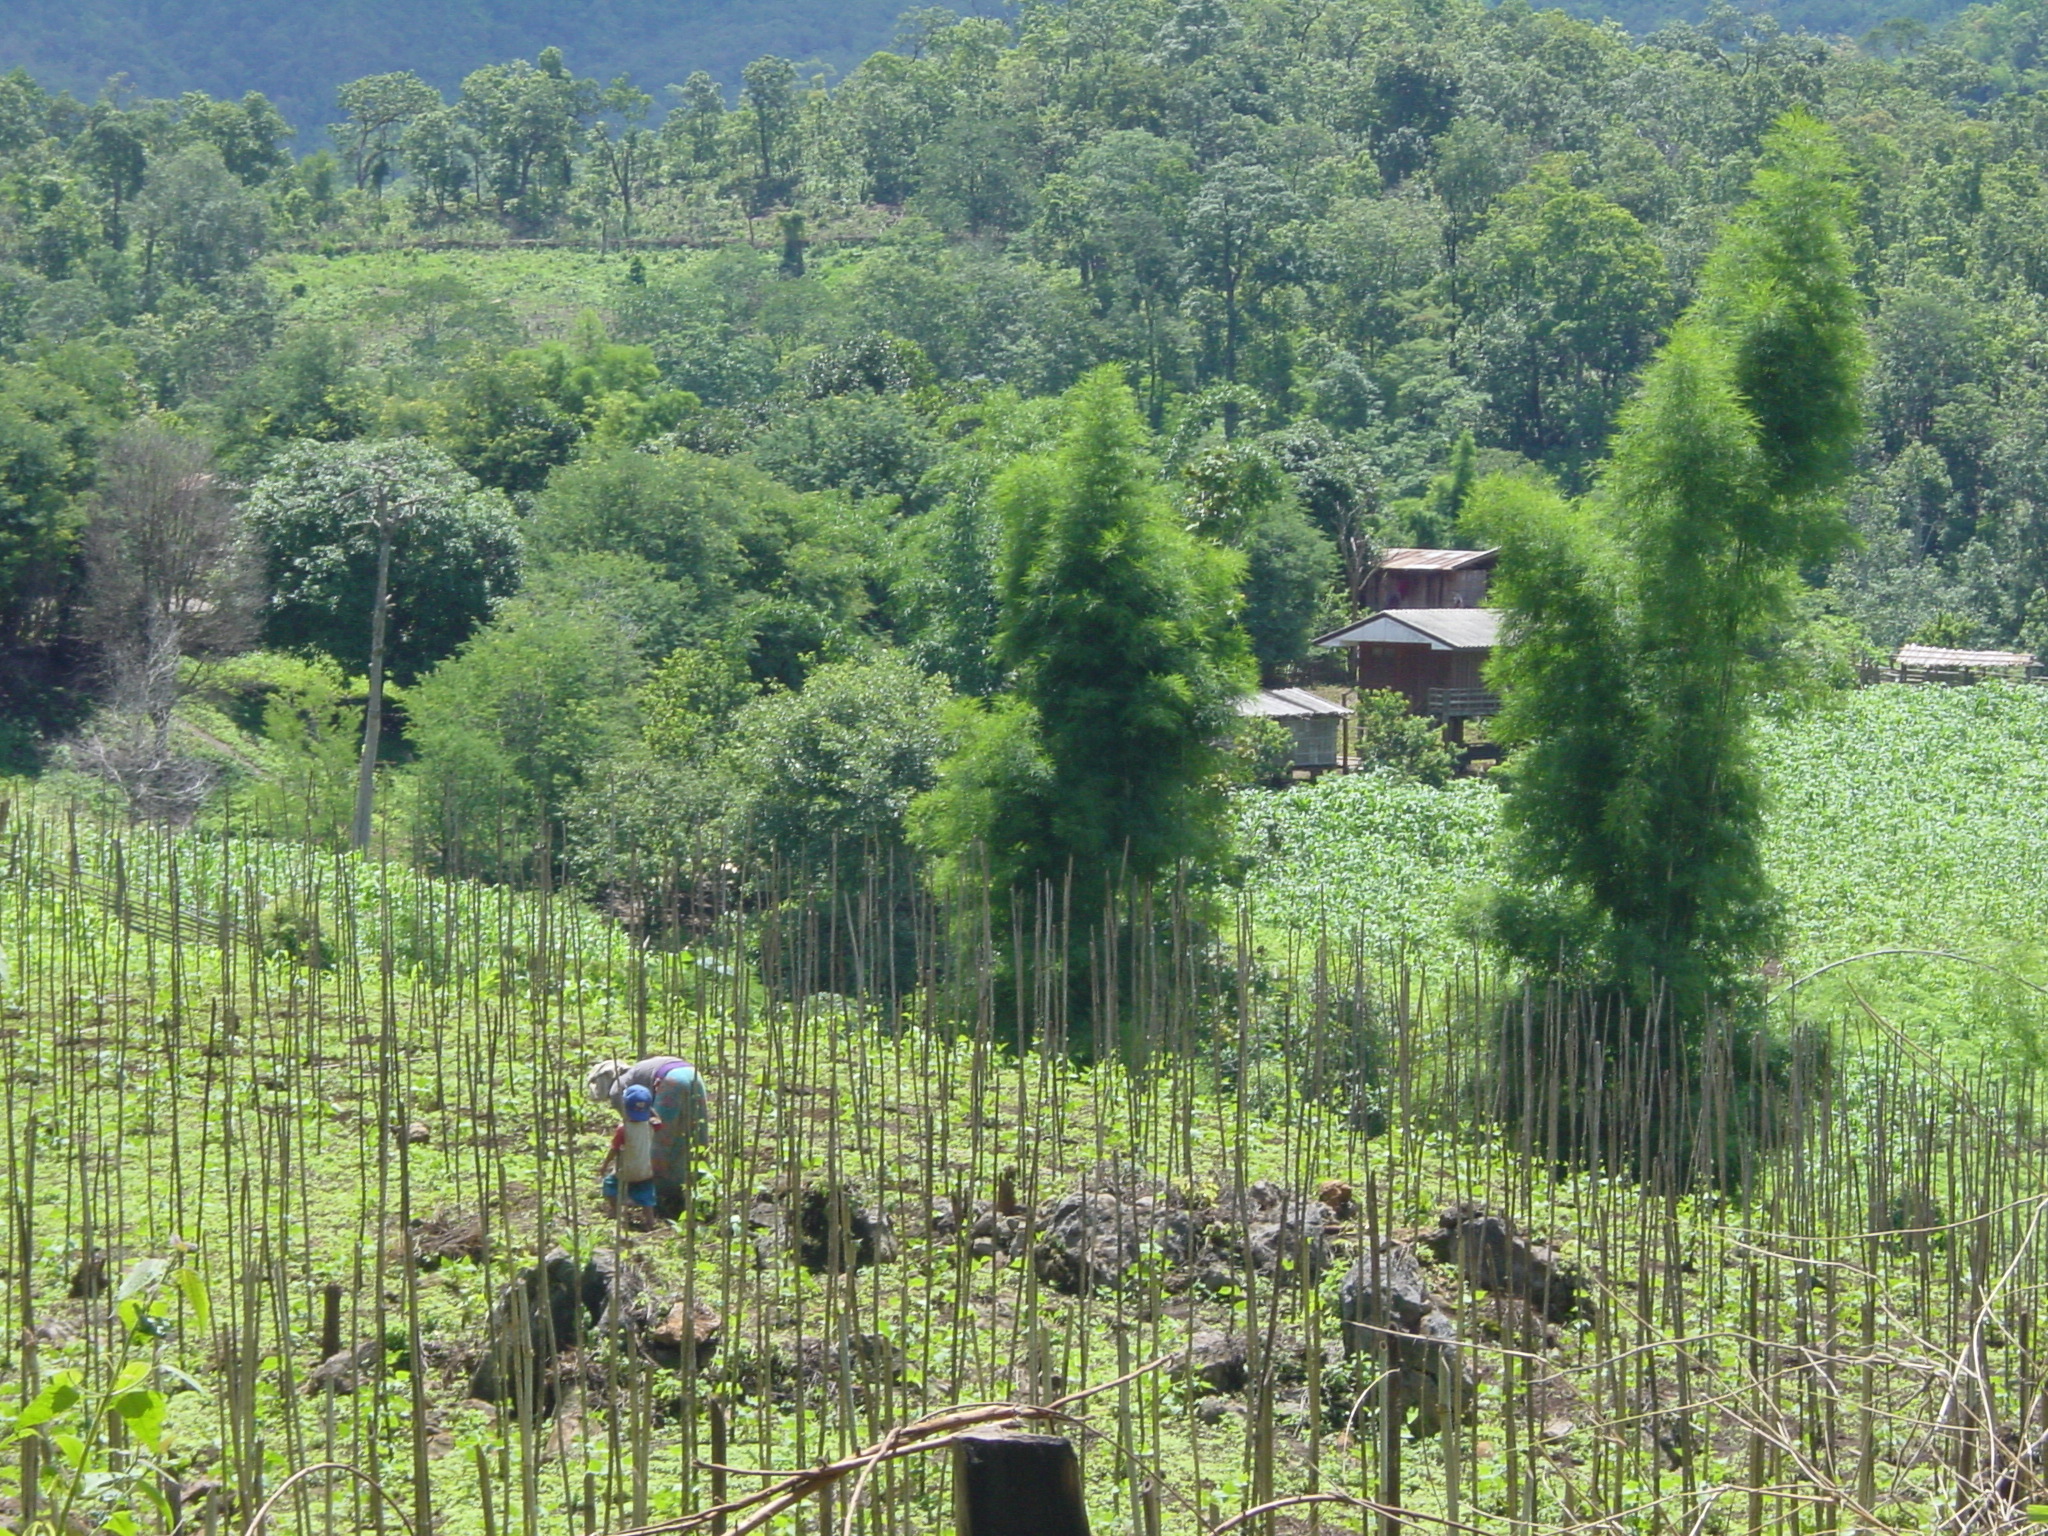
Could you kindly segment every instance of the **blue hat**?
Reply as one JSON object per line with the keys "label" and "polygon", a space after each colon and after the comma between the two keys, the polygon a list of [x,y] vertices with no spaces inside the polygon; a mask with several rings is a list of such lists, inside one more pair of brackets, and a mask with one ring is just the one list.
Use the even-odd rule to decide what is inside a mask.
{"label": "blue hat", "polygon": [[637,1122],[651,1119],[653,1114],[654,1095],[647,1087],[638,1084],[627,1087],[622,1093],[621,1102],[625,1116],[628,1120]]}

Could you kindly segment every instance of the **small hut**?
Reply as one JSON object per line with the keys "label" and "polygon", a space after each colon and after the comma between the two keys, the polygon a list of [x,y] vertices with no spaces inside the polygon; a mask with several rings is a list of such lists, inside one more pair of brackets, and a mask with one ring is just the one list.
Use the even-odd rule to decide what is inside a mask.
{"label": "small hut", "polygon": [[1359,604],[1368,611],[1403,609],[1476,609],[1483,604],[1499,550],[1454,550],[1423,548],[1392,548],[1382,551],[1378,561],[1365,578]]}
{"label": "small hut", "polygon": [[1889,680],[1912,684],[1970,685],[1988,677],[2025,678],[2035,669],[2038,660],[2032,653],[1958,649],[1905,643],[1896,651]]}
{"label": "small hut", "polygon": [[1301,688],[1281,688],[1261,691],[1237,699],[1236,708],[1241,716],[1271,718],[1286,726],[1293,740],[1289,766],[1316,772],[1340,766],[1340,722],[1353,711]]}
{"label": "small hut", "polygon": [[1413,608],[1377,612],[1314,641],[1319,646],[1351,649],[1353,679],[1357,688],[1393,690],[1406,696],[1412,713],[1451,722],[1497,714],[1499,699],[1485,688],[1481,669],[1499,639],[1499,611],[1477,608]]}

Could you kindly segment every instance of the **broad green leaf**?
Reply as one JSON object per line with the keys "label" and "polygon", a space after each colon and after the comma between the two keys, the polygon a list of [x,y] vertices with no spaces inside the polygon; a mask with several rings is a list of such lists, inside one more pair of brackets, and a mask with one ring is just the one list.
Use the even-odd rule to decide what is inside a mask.
{"label": "broad green leaf", "polygon": [[113,1407],[127,1426],[133,1438],[153,1452],[160,1449],[162,1429],[166,1413],[166,1400],[162,1393],[146,1390],[129,1390],[113,1398]]}
{"label": "broad green leaf", "polygon": [[50,1438],[62,1461],[75,1472],[83,1472],[89,1453],[86,1443],[80,1436],[68,1433],[54,1433]]}
{"label": "broad green leaf", "polygon": [[210,1294],[203,1278],[195,1268],[188,1265],[179,1267],[173,1274],[173,1280],[184,1299],[190,1315],[190,1328],[193,1333],[203,1334],[210,1329],[211,1311]]}
{"label": "broad green leaf", "polygon": [[161,1282],[169,1269],[169,1261],[162,1258],[146,1258],[137,1261],[125,1275],[115,1297],[117,1303],[126,1301],[153,1288]]}
{"label": "broad green leaf", "polygon": [[79,1402],[81,1396],[73,1373],[66,1371],[55,1374],[15,1419],[13,1437],[17,1438],[68,1411]]}

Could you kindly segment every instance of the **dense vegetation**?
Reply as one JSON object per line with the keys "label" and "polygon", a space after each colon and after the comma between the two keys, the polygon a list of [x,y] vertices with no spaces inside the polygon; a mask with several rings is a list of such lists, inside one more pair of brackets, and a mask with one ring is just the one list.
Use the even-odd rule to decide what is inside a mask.
{"label": "dense vegetation", "polygon": [[[315,7],[261,5],[249,0],[187,0],[174,8],[135,0],[13,0],[4,21],[6,53],[46,83],[88,98],[116,76],[152,96],[194,90],[238,96],[249,88],[263,91],[302,132],[301,148],[314,147],[340,85],[376,73],[407,69],[448,90],[480,59],[531,55],[548,45],[559,45],[603,78],[630,72],[654,90],[701,70],[732,83],[747,62],[771,52],[844,74],[878,48],[889,46],[903,8],[883,0],[826,6],[810,0],[741,5],[728,0],[667,4],[625,0],[580,11],[523,0],[491,0],[469,5],[366,0]],[[1955,0],[1785,0],[1768,13],[1786,28],[1856,38],[1896,19],[1938,25],[1963,7]],[[1591,20],[1612,17],[1639,35],[1667,23],[1701,23],[1712,8],[1702,0],[1577,0],[1565,9]],[[1000,14],[1002,7],[986,2],[952,8],[974,14]]]}
{"label": "dense vegetation", "polygon": [[[322,18],[393,49],[327,101],[285,103],[329,145],[302,155],[249,63],[219,100],[0,79],[0,1025],[0,1176],[9,1188],[0,1441],[20,1524],[123,1532],[269,1528],[613,1532],[742,1497],[752,1469],[817,1465],[963,1401],[1076,1437],[1099,1529],[1348,1529],[1384,1507],[1478,1531],[2012,1530],[2048,1488],[2040,1403],[2039,1080],[2048,688],[1855,688],[1857,662],[1903,641],[2048,645],[2048,124],[2032,0],[1830,42],[1721,9],[1641,38],[1511,0],[1104,0],[992,18],[928,11],[839,77],[770,53],[656,96],[597,45],[455,60],[361,5]],[[1253,682],[1337,682],[1309,637],[1349,616],[1380,548],[1501,542],[1500,778],[1456,778],[1442,734],[1387,695],[1354,700],[1359,773],[1277,788],[1271,735],[1232,708]],[[717,1104],[694,1209],[634,1242],[590,1188],[608,1116],[575,1096],[589,1058],[672,1049],[702,1065]],[[944,1463],[886,1454],[775,1528],[925,1532],[945,1519]],[[1557,1253],[1421,1265],[1434,1212],[1477,1196]],[[626,1247],[646,1293],[582,1307],[547,1278]],[[1572,1273],[1569,1308],[1528,1281],[1554,1258]],[[280,48],[278,32],[217,26],[221,47]]]}
{"label": "dense vegetation", "polygon": [[[1452,7],[1432,22],[1360,9],[1291,18],[1286,9],[1130,5],[999,22],[925,17],[904,53],[877,55],[829,91],[775,58],[749,65],[736,107],[706,79],[662,115],[630,87],[580,79],[561,55],[472,71],[451,100],[404,74],[361,80],[344,92],[334,150],[292,161],[280,117],[262,98],[67,101],[17,76],[3,93],[8,195],[0,285],[12,499],[4,561],[7,710],[17,732],[75,727],[95,685],[80,623],[80,537],[107,433],[140,410],[214,445],[228,477],[251,486],[293,441],[420,434],[530,519],[528,616],[602,593],[635,639],[628,673],[715,629],[745,656],[754,681],[798,681],[798,660],[892,646],[966,694],[994,686],[996,517],[986,491],[1008,458],[1059,435],[1053,396],[1103,360],[1126,368],[1185,514],[1245,556],[1246,623],[1268,672],[1289,667],[1375,542],[1454,537],[1461,463],[1582,484],[1662,327],[1693,297],[1713,228],[1739,198],[1768,123],[1802,101],[1842,132],[1876,357],[1851,512],[1864,544],[1818,577],[1806,617],[1835,613],[1880,647],[1912,634],[2027,643],[2043,585],[2031,474],[2043,238],[2025,11],[1976,12],[1941,39],[1839,47],[1763,29],[1671,30],[1641,43],[1554,14]],[[679,582],[681,546],[625,548],[600,529],[634,477],[737,477],[758,488],[744,517],[796,562],[735,529],[715,580]],[[547,255],[493,248],[515,233],[560,246]]]}

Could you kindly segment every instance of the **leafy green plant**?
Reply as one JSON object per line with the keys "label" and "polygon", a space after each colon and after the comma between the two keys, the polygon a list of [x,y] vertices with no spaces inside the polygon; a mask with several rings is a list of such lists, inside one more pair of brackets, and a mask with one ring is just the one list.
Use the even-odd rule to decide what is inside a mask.
{"label": "leafy green plant", "polygon": [[146,1510],[163,1530],[172,1526],[172,1509],[163,1488],[167,1473],[164,1432],[171,1387],[198,1391],[198,1382],[160,1358],[160,1343],[170,1332],[177,1302],[183,1301],[188,1328],[202,1335],[210,1328],[211,1304],[208,1289],[196,1269],[161,1258],[144,1258],[130,1268],[115,1293],[116,1346],[100,1369],[64,1369],[52,1373],[33,1397],[10,1418],[0,1418],[0,1446],[25,1447],[32,1441],[38,1450],[37,1511],[18,1529],[26,1536],[71,1532],[82,1518],[114,1536],[136,1536],[145,1528],[137,1512]]}

